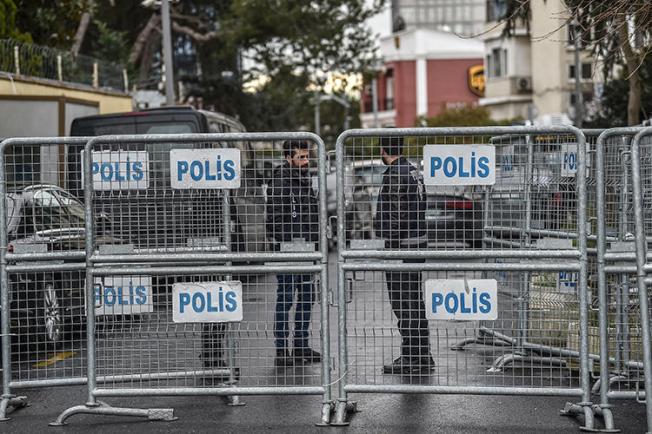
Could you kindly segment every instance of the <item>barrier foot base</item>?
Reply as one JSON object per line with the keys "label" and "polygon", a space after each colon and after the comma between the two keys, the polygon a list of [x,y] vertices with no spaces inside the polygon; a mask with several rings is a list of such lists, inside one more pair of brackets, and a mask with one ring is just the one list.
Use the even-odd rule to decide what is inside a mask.
{"label": "barrier foot base", "polygon": [[327,403],[323,403],[321,414],[321,420],[314,425],[322,427],[330,426],[331,418],[332,415],[334,410],[334,404],[329,402],[325,402]]}
{"label": "barrier foot base", "polygon": [[145,409],[125,408],[113,407],[103,403],[101,405],[92,407],[85,405],[76,406],[69,408],[60,414],[57,419],[49,424],[51,426],[62,426],[66,425],[66,420],[73,415],[83,414],[118,416],[123,416],[144,417],[151,421],[173,421],[178,419],[173,415],[174,410],[170,408],[159,408]]}
{"label": "barrier foot base", "polygon": [[[609,389],[611,389],[613,385],[622,382],[628,383],[632,381],[632,379],[625,375],[620,374],[618,375],[614,375],[610,376],[609,381]],[[596,394],[599,393],[601,386],[601,381],[599,378],[594,384],[592,388],[592,394]]]}
{"label": "barrier foot base", "polygon": [[351,401],[339,401],[336,408],[335,421],[331,423],[331,426],[349,426],[349,418],[348,416],[359,411],[357,406],[357,402]]}
{"label": "barrier foot base", "polygon": [[244,402],[240,401],[240,397],[237,395],[232,395],[227,397],[227,405],[230,406],[244,406],[247,404]]}
{"label": "barrier foot base", "polygon": [[513,346],[512,343],[500,338],[493,335],[490,330],[480,329],[477,336],[472,338],[468,338],[461,341],[451,346],[450,349],[453,351],[463,351],[467,345],[474,344],[492,346]]}
{"label": "barrier foot base", "polygon": [[548,366],[552,364],[558,366],[565,367],[567,364],[566,360],[558,358],[529,355],[521,353],[508,353],[510,354],[505,354],[495,359],[491,367],[486,371],[489,373],[501,373],[508,365],[512,365],[517,361],[533,363],[540,363],[545,364]]}
{"label": "barrier foot base", "polygon": [[607,405],[593,405],[592,408],[594,415],[603,419],[605,427],[599,430],[600,432],[607,433],[617,433],[621,431],[620,429],[616,429],[614,425],[613,415],[611,410],[611,406]]}
{"label": "barrier foot base", "polygon": [[573,417],[584,415],[584,425],[580,426],[580,430],[587,432],[600,432],[600,430],[595,428],[594,419],[593,405],[589,402],[575,404],[573,403],[566,403],[564,409],[560,411],[560,415],[564,416]]}
{"label": "barrier foot base", "polygon": [[28,406],[27,396],[3,396],[0,402],[0,422],[9,420],[12,418],[7,417],[7,411],[10,406],[15,410]]}

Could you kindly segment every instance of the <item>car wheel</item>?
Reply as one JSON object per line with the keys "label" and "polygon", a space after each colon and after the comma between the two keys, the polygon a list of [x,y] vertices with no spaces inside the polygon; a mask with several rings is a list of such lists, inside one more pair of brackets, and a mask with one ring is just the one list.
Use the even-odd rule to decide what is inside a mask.
{"label": "car wheel", "polygon": [[44,288],[43,297],[42,315],[43,327],[42,331],[44,336],[44,341],[48,344],[56,345],[61,342],[63,335],[63,326],[62,321],[61,308],[56,290],[52,284],[48,283]]}

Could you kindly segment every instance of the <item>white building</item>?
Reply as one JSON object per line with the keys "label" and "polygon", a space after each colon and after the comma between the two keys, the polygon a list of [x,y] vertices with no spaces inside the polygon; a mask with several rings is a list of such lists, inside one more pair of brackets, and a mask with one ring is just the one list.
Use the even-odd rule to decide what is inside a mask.
{"label": "white building", "polygon": [[[544,124],[568,123],[575,118],[575,47],[568,27],[565,23],[564,6],[561,0],[531,0],[531,15],[529,34],[524,25],[518,25],[512,36],[503,37],[504,24],[496,25],[505,15],[505,0],[487,0],[487,32],[484,36],[485,53],[486,95],[480,101],[480,105],[488,108],[495,119],[520,117]],[[584,106],[591,102],[595,94],[594,87],[600,87],[600,81],[595,72],[590,51],[582,50],[580,54],[581,62],[580,76]]]}

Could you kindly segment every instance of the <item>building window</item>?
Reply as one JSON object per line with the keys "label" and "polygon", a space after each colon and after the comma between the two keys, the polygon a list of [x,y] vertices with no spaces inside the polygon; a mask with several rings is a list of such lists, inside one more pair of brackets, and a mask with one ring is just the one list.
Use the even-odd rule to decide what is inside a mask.
{"label": "building window", "polygon": [[[581,68],[581,80],[592,80],[592,63],[582,63]],[[575,80],[576,75],[575,72],[575,65],[571,64],[569,67],[569,72],[568,76],[569,80]]]}
{"label": "building window", "polygon": [[486,0],[486,22],[492,22],[499,21],[506,17],[507,9],[507,0]]}
{"label": "building window", "polygon": [[508,74],[507,67],[507,50],[505,49],[495,48],[491,50],[491,54],[487,58],[487,69],[490,78],[494,78],[503,77]]}

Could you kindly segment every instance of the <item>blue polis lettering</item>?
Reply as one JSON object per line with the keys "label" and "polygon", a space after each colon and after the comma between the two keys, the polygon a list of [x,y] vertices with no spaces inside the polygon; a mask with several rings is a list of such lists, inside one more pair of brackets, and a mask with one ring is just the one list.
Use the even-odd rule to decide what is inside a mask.
{"label": "blue polis lettering", "polygon": [[200,292],[188,293],[190,292],[179,292],[179,305],[180,313],[185,313],[186,307],[190,306],[195,313],[200,313],[207,312],[212,313],[229,312],[233,312],[237,310],[237,294],[233,291],[228,291],[224,292],[222,287],[220,287],[217,296],[217,300],[214,300],[214,293],[207,291],[206,293]]}
{"label": "blue polis lettering", "polygon": [[576,153],[565,153],[564,156],[564,167],[568,170],[577,170],[577,157]]}
{"label": "blue polis lettering", "polygon": [[[144,177],[142,161],[132,161],[127,156],[125,165],[123,162],[92,162],[92,174],[94,175],[99,174],[103,182],[118,181],[141,181]],[[123,171],[121,170],[121,164]]]}
{"label": "blue polis lettering", "polygon": [[97,304],[101,303],[106,306],[123,305],[143,305],[147,303],[147,289],[141,285],[135,287],[130,280],[128,289],[121,286],[105,286],[103,290],[101,286],[95,286],[95,297]]}
{"label": "blue polis lettering", "polygon": [[230,181],[236,177],[235,166],[235,162],[230,159],[222,161],[220,156],[217,156],[214,166],[211,166],[211,162],[207,160],[203,161],[199,160],[187,161],[182,160],[177,162],[177,178],[179,182],[183,181],[184,177],[189,174],[193,181],[199,181],[203,180],[210,181],[219,181],[223,180]]}
{"label": "blue polis lettering", "polygon": [[430,177],[435,177],[437,172],[441,170],[446,178],[450,178],[454,177],[467,178],[486,178],[490,175],[489,158],[484,156],[476,158],[475,152],[471,152],[470,164],[465,162],[465,158],[460,156],[456,158],[451,156],[444,158],[436,156],[431,157],[431,168]]}
{"label": "blue polis lettering", "polygon": [[441,293],[432,293],[432,309],[433,313],[437,313],[437,308],[442,306],[448,314],[474,314],[479,313],[486,314],[490,312],[492,308],[490,293],[484,292],[478,293],[477,288],[474,287],[470,295],[463,293],[458,294],[451,292],[445,296]]}

